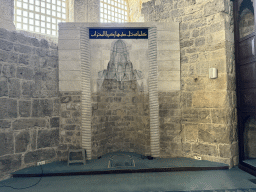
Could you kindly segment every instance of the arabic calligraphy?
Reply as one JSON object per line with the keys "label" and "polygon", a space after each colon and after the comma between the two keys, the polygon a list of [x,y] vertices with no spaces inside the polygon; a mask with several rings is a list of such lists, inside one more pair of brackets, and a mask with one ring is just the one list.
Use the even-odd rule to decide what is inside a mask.
{"label": "arabic calligraphy", "polygon": [[148,38],[148,34],[147,29],[135,30],[114,30],[114,32],[112,28],[112,30],[106,30],[100,29],[102,30],[93,29],[95,30],[90,30],[90,38],[96,38],[94,39],[100,38],[98,39],[105,38],[103,39],[112,38],[110,39],[117,38]]}
{"label": "arabic calligraphy", "polygon": [[102,37],[104,36],[109,38],[110,37],[115,37],[113,38],[118,37],[122,37],[129,36],[127,37],[135,36],[139,36],[137,37],[143,36],[147,36],[147,34],[142,32],[142,30],[140,34],[138,30],[137,33],[133,34],[133,33],[129,31],[129,34],[128,35],[123,33],[122,31],[122,34],[118,33],[115,31],[115,33],[110,33],[109,35],[107,31],[103,31],[103,34],[99,34],[101,33],[95,31],[95,34],[90,36],[93,37],[100,37],[98,36]]}

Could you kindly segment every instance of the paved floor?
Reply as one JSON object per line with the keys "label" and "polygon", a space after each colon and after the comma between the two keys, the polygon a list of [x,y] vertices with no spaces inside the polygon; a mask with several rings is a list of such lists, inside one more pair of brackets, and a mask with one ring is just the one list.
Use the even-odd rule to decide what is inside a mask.
{"label": "paved floor", "polygon": [[[111,153],[104,156],[100,159],[91,160],[87,160],[87,165],[82,165],[72,164],[68,167],[67,162],[55,162],[47,164],[42,166],[44,174],[63,173],[77,173],[82,172],[99,171],[103,171],[129,169],[135,170],[138,169],[143,169],[166,168],[173,168],[192,167],[197,168],[208,167],[225,167],[229,168],[227,164],[212,162],[204,160],[198,160],[187,158],[167,158],[163,159],[159,158],[154,158],[153,160],[149,160],[146,158],[142,159],[140,155],[133,153],[127,153],[121,152],[123,153]],[[23,174],[40,174],[41,176],[42,171],[40,167],[30,167],[15,172],[16,175]],[[134,161],[135,167],[130,167],[132,166],[126,167],[126,166],[118,168],[114,166],[109,168],[109,163],[114,165],[116,163],[122,163],[126,162],[128,163],[132,161],[130,160]],[[118,159],[120,155],[121,159]]]}
{"label": "paved floor", "polygon": [[[31,188],[20,190],[22,192],[54,192],[58,191],[65,192],[80,192],[84,191],[93,192],[100,191],[104,192],[109,191],[113,192],[114,191],[194,191],[211,190],[223,192],[224,191],[247,191],[249,192],[256,191],[256,184],[252,183],[250,180],[256,179],[255,177],[241,170],[236,167],[229,170],[206,171],[186,172],[175,172],[153,173],[141,173],[119,174],[100,175],[80,176],[49,177],[43,177],[39,183]],[[38,182],[40,178],[12,178],[7,180],[0,182],[0,186],[7,185],[16,188],[22,188],[30,186]],[[11,188],[4,187],[0,187],[0,192],[5,192],[18,191]]]}
{"label": "paved floor", "polygon": [[244,162],[255,167],[256,167],[256,159],[247,159],[249,160],[244,160]]}

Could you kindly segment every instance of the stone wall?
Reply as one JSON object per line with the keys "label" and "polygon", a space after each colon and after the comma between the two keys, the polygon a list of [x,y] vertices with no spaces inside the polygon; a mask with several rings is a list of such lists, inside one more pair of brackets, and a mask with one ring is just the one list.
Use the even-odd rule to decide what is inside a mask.
{"label": "stone wall", "polygon": [[150,137],[149,114],[149,96],[143,92],[138,91],[136,80],[126,81],[121,82],[114,80],[104,80],[101,91],[92,94],[92,158],[96,158],[105,154],[112,152],[122,151],[129,152],[134,152],[145,155],[150,155]]}
{"label": "stone wall", "polygon": [[67,161],[67,157],[68,157],[67,151],[69,148],[72,149],[78,149],[82,148],[81,131],[81,92],[60,92],[60,105],[61,103],[60,110],[60,144],[59,148],[58,155],[59,160],[63,160]]}
{"label": "stone wall", "polygon": [[[162,126],[161,130],[163,139],[161,140],[162,152],[167,152],[166,156],[180,156],[193,157],[197,156],[203,159],[226,163],[232,166],[238,163],[237,130],[235,80],[234,49],[233,15],[233,3],[229,0],[152,0],[142,4],[142,12],[145,22],[150,21],[167,22],[171,21],[180,22],[181,74],[181,92],[170,92],[164,96],[160,92],[159,97],[159,101],[166,96],[165,104],[169,104],[170,109],[166,110],[160,109],[160,122]],[[218,69],[218,79],[209,79],[209,68],[213,67]],[[173,97],[169,97],[168,95],[176,95],[177,102],[180,101],[181,117],[179,119],[179,106],[172,106],[173,102]],[[170,115],[177,111],[176,118]],[[168,125],[169,122],[174,124]]]}
{"label": "stone wall", "polygon": [[0,28],[4,28],[8,30],[15,30],[13,13],[14,11],[14,0],[0,0],[0,13],[1,11],[0,20]]}
{"label": "stone wall", "polygon": [[57,155],[57,147],[59,143],[59,108],[58,85],[58,58],[57,45],[49,42],[43,39],[39,41],[35,38],[28,37],[16,32],[11,32],[0,28],[0,120],[0,178],[4,178],[12,171],[29,166],[36,165],[36,162],[42,160],[50,161],[56,159]]}

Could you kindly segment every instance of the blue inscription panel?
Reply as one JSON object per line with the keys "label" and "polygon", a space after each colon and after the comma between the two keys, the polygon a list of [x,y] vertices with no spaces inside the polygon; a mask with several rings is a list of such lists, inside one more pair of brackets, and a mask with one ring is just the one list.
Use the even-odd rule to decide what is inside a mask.
{"label": "blue inscription panel", "polygon": [[100,29],[96,28],[92,28],[90,29],[89,30],[89,38],[92,39],[148,39],[148,29],[143,28],[141,29],[137,29],[131,28],[133,29],[125,28],[126,29],[118,28],[102,28]]}

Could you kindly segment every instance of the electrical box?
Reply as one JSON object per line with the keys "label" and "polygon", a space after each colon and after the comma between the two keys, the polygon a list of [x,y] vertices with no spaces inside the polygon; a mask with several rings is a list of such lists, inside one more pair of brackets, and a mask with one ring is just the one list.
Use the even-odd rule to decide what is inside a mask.
{"label": "electrical box", "polygon": [[218,70],[215,68],[210,68],[209,71],[209,77],[210,79],[214,79],[218,77]]}

